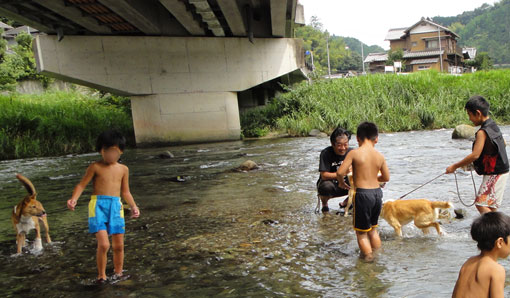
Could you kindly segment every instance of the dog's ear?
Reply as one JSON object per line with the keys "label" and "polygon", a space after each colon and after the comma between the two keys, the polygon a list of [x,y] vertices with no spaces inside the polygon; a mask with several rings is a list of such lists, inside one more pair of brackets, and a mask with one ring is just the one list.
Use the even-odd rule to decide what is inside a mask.
{"label": "dog's ear", "polygon": [[16,218],[20,218],[21,216],[22,211],[25,201],[26,200],[21,201],[20,203],[15,206],[14,210],[15,216]]}
{"label": "dog's ear", "polygon": [[32,199],[36,199],[36,196],[34,195],[26,195],[24,199],[25,204],[26,203],[29,203]]}

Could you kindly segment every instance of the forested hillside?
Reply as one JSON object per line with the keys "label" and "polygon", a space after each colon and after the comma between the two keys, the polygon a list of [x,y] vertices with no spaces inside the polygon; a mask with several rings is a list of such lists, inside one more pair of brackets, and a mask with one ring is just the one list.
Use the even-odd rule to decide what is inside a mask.
{"label": "forested hillside", "polygon": [[448,27],[453,31],[460,35],[459,45],[463,47],[473,47],[477,48],[478,52],[488,52],[494,64],[510,64],[510,0],[502,0],[492,5],[485,4],[473,11],[468,11],[456,16],[448,17],[434,17],[433,21],[437,23]]}
{"label": "forested hillside", "polygon": [[[348,70],[362,70],[361,43],[358,39],[350,37],[343,37],[331,35],[325,30],[317,17],[312,17],[310,24],[296,29],[295,36],[304,40],[304,46],[305,50],[313,52],[314,64],[319,73],[323,73],[327,72],[327,38],[329,35],[330,64],[332,73],[336,73]],[[365,58],[368,53],[377,52],[384,52],[384,49],[376,45],[368,46],[364,44],[363,47]],[[306,58],[308,63],[312,62],[309,54]]]}

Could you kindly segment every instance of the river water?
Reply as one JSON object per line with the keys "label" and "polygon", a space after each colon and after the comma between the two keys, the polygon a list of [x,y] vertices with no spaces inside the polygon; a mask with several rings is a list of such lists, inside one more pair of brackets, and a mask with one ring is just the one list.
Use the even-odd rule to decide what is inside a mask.
{"label": "river water", "polygon": [[[87,233],[87,206],[90,187],[85,191],[75,212],[66,210],[66,201],[90,162],[98,159],[98,154],[6,161],[0,162],[0,297],[51,297],[170,297],[276,297],[447,297],[451,295],[460,266],[468,257],[479,253],[469,235],[470,224],[477,213],[474,207],[467,208],[467,219],[443,220],[442,225],[447,234],[441,238],[433,231],[426,236],[412,224],[405,226],[403,239],[396,238],[391,227],[383,220],[379,221],[383,247],[372,264],[359,260],[359,251],[351,225],[352,217],[337,216],[339,198],[330,201],[331,212],[325,215],[313,213],[317,201],[315,186],[320,151],[329,144],[329,139],[309,138],[291,138],[232,142],[153,149],[132,149],[123,154],[123,163],[129,166],[131,191],[141,210],[140,219],[126,219],[125,270],[132,277],[126,281],[100,286],[92,284],[96,275],[95,256],[95,238]],[[386,157],[392,178],[384,190],[384,199],[395,199],[442,173],[449,164],[458,160],[470,152],[471,143],[466,140],[451,140],[451,130],[381,134],[377,147]],[[18,171],[32,180],[47,211],[53,244],[49,245],[43,241],[44,251],[40,254],[26,253],[15,258],[15,235],[10,220],[10,211],[26,193],[14,176]],[[454,176],[446,175],[406,197],[436,200],[451,200],[456,207],[462,207],[457,198]],[[474,193],[470,175],[461,171],[458,175],[462,198],[469,203],[473,201]],[[235,172],[230,170],[248,159],[256,161],[262,168],[251,172]],[[507,189],[501,211],[510,213],[510,193]],[[172,159],[160,159],[155,156],[168,149],[176,156]],[[107,274],[114,273],[110,251]],[[502,127],[505,137],[509,139],[510,127]],[[185,176],[186,182],[175,182],[175,176]],[[510,269],[509,260],[502,260],[503,267]],[[354,137],[350,144],[352,148],[357,145]],[[477,187],[482,179],[475,175]],[[510,294],[508,285],[504,293]]]}

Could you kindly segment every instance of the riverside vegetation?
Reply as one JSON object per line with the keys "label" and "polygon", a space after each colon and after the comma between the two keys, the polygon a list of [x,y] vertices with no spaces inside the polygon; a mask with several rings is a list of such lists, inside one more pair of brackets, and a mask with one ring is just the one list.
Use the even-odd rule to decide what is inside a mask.
{"label": "riverside vegetation", "polygon": [[88,95],[76,91],[60,92],[53,92],[49,91],[42,94],[24,95],[13,93],[6,95],[0,95],[0,159],[9,159],[91,152],[95,150],[95,142],[98,134],[106,129],[115,128],[120,130],[127,138],[130,145],[134,145],[134,136],[129,99],[122,97],[111,96]]}
{"label": "riverside vegetation", "polygon": [[450,128],[462,123],[469,123],[464,107],[466,101],[471,95],[479,94],[487,98],[491,105],[491,115],[497,122],[503,124],[510,123],[510,70],[491,70],[456,76],[429,71],[405,75],[371,75],[345,79],[315,81],[311,85],[305,82],[290,88],[287,93],[282,94],[272,100],[268,105],[241,113],[242,132],[245,137],[261,137],[272,131],[283,131],[292,136],[306,136],[313,128],[329,133],[338,125],[353,131],[361,121],[373,121],[385,132],[405,131],[425,129]]}
{"label": "riverside vegetation", "polygon": [[[329,133],[338,125],[353,131],[362,120],[375,121],[382,131],[403,131],[454,127],[459,124],[468,122],[464,109],[465,101],[474,94],[481,94],[490,101],[492,115],[499,124],[510,124],[510,70],[491,70],[456,77],[431,71],[402,76],[394,75],[374,75],[334,80],[320,80],[310,84],[304,82],[291,88],[271,101],[268,105],[241,113],[241,126],[244,137],[261,137],[272,131],[285,132],[292,136],[305,136],[314,128]],[[14,93],[0,96],[0,159],[9,159],[90,152],[94,151],[95,140],[99,132],[114,127],[128,137],[128,144],[134,146],[134,136],[129,99],[113,96],[88,95],[76,91],[64,92],[48,92],[38,95],[22,95]]]}

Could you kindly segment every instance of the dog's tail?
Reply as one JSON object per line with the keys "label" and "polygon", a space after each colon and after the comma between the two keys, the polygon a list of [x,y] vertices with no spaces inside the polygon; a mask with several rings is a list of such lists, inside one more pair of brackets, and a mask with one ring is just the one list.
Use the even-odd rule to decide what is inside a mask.
{"label": "dog's tail", "polygon": [[453,208],[453,204],[451,202],[439,201],[433,201],[431,202],[432,208],[445,209]]}
{"label": "dog's tail", "polygon": [[16,177],[23,185],[26,189],[29,194],[33,196],[34,195],[36,195],[36,191],[35,188],[29,179],[20,174],[17,174]]}

